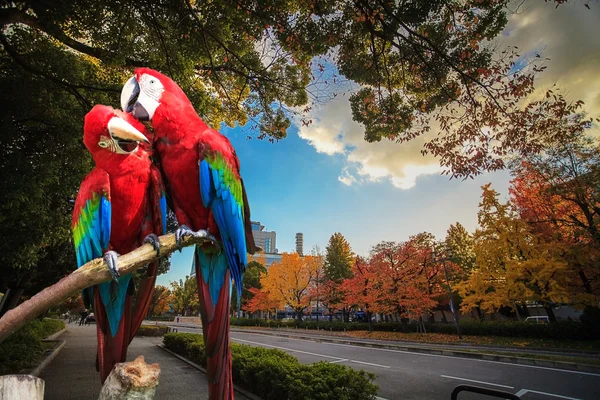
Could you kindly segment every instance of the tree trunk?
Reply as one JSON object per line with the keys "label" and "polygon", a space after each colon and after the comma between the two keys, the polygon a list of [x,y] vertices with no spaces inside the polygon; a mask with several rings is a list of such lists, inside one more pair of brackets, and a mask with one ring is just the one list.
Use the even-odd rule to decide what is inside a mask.
{"label": "tree trunk", "polygon": [[485,319],[485,318],[482,312],[480,307],[478,306],[475,308],[479,318],[480,321],[481,319],[481,321]]}
{"label": "tree trunk", "polygon": [[435,318],[434,311],[430,311],[428,317],[428,322],[431,323],[435,323]]}
{"label": "tree trunk", "polygon": [[446,311],[442,309],[441,311],[442,315],[441,319],[444,324],[448,324],[448,322],[445,312]]}
{"label": "tree trunk", "polygon": [[557,320],[552,307],[550,306],[543,306],[544,310],[546,311],[550,322],[556,322]]}
{"label": "tree trunk", "polygon": [[154,400],[156,388],[159,382],[160,370],[159,364],[155,363],[150,365],[145,363],[143,354],[131,362],[116,364],[104,384],[100,393],[99,400]]}
{"label": "tree trunk", "polygon": [[29,375],[6,375],[4,376],[0,376],[0,400],[22,399],[33,400],[43,400],[44,398],[45,381],[39,378]]}
{"label": "tree trunk", "polygon": [[2,299],[0,303],[0,318],[8,311],[12,309],[17,306],[22,295],[25,289],[21,288],[8,288]]}
{"label": "tree trunk", "polygon": [[586,293],[591,294],[592,294],[592,291],[590,282],[585,273],[581,268],[578,272],[578,274],[581,280]]}
{"label": "tree trunk", "polygon": [[530,316],[529,311],[526,304],[522,303],[520,305],[521,314],[523,315],[523,318]]}

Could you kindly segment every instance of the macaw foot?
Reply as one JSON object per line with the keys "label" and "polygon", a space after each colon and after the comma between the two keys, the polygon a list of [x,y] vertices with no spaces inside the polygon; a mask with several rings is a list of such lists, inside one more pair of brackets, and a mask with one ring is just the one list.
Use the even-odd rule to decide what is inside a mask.
{"label": "macaw foot", "polygon": [[206,230],[193,231],[185,225],[181,225],[176,231],[176,239],[177,247],[181,253],[182,248],[181,245],[181,239],[186,236],[193,236],[199,238],[205,238],[209,240],[214,247],[220,249],[220,245],[218,243],[217,239]]}
{"label": "macaw foot", "polygon": [[120,275],[118,271],[118,263],[117,259],[120,255],[114,251],[110,250],[112,251],[108,251],[104,254],[103,258],[114,281],[118,281],[118,279]]}
{"label": "macaw foot", "polygon": [[151,233],[144,238],[143,243],[144,244],[148,243],[152,244],[153,248],[157,252],[157,256],[160,256],[160,244],[159,239],[157,235],[153,233]]}

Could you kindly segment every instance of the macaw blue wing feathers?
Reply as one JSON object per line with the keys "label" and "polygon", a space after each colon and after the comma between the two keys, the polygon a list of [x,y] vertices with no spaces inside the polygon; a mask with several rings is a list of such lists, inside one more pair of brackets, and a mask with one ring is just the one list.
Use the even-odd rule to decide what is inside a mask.
{"label": "macaw blue wing feathers", "polygon": [[[243,210],[244,210],[240,179],[235,175],[230,166],[219,154],[213,153],[199,162],[200,187],[202,200],[205,207],[210,208],[218,226],[227,261],[231,271],[231,275],[236,283],[237,295],[240,300],[242,291],[242,277],[245,270],[247,260]],[[211,299],[216,302],[219,291],[222,286],[222,281],[213,280],[217,287],[210,287]],[[212,265],[222,265],[213,260]],[[199,261],[203,261],[201,256]],[[203,269],[204,264],[200,264]]]}

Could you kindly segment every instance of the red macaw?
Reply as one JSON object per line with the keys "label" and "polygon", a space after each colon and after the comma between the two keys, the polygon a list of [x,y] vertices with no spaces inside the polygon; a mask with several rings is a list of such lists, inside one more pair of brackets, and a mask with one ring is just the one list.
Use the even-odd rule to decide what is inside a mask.
{"label": "red macaw", "polygon": [[126,361],[127,348],[145,317],[151,299],[156,277],[157,261],[147,267],[146,276],[140,283],[133,308],[133,286],[131,274],[120,276],[117,265],[118,253],[124,254],[133,250],[145,242],[151,242],[158,252],[159,246],[156,234],[164,233],[166,226],[166,203],[160,173],[151,163],[148,152],[140,146],[139,142],[148,143],[144,125],[130,115],[104,105],[96,105],[85,117],[83,142],[91,154],[96,166],[83,180],[75,202],[72,224],[78,267],[95,258],[104,257],[114,280],[84,290],[86,304],[92,303],[97,324],[97,365],[103,383],[116,363]]}
{"label": "red macaw", "polygon": [[159,72],[141,67],[124,86],[121,96],[121,105],[124,111],[130,112],[140,120],[151,121],[155,134],[154,147],[158,152],[167,187],[180,228],[176,231],[178,238],[185,234],[215,238],[223,252],[210,246],[196,247],[194,261],[200,301],[200,307],[207,360],[207,375],[209,383],[209,400],[234,399],[231,371],[231,355],[229,345],[229,316],[231,293],[231,279],[235,280],[239,300],[242,292],[242,278],[247,262],[247,252],[253,254],[256,249],[251,231],[249,206],[240,172],[240,164],[235,152],[228,139],[215,130],[209,128],[197,114],[187,97],[175,82]]}

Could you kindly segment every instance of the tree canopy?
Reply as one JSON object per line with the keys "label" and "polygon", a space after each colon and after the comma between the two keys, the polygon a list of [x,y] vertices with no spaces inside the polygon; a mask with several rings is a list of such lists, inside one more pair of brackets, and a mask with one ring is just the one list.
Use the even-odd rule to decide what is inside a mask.
{"label": "tree canopy", "polygon": [[325,279],[338,283],[351,276],[351,267],[354,261],[352,250],[348,242],[342,234],[336,231],[330,238],[326,250],[324,266]]}

